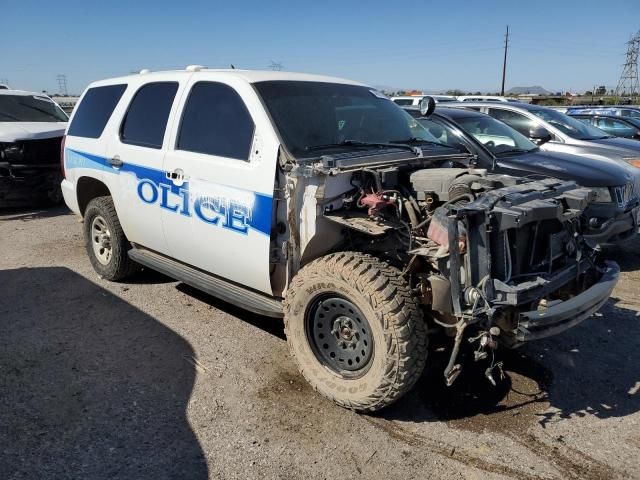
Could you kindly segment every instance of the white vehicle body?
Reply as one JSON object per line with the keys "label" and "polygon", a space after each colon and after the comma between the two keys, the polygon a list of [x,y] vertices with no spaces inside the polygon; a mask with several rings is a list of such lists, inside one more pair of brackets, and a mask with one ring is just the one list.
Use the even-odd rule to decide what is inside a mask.
{"label": "white vehicle body", "polygon": [[458,96],[457,100],[461,102],[517,102],[518,100],[513,99],[509,99],[505,97],[501,96],[479,95],[473,95],[471,96]]}
{"label": "white vehicle body", "polygon": [[408,96],[395,96],[390,99],[397,104],[403,106],[419,106],[423,98],[428,97],[433,98],[436,103],[453,102],[457,100],[456,97],[447,95],[412,95]]}
{"label": "white vehicle body", "polygon": [[[13,121],[8,121],[1,115],[2,111],[0,106],[0,142],[14,142],[20,140],[29,140],[59,137],[63,135],[67,126],[67,121],[53,122]],[[22,96],[35,98],[44,102],[51,103],[66,118],[67,116],[51,98],[46,95],[40,93],[18,90],[0,89],[0,101],[2,96],[9,97]]]}
{"label": "white vehicle body", "polygon": [[[130,241],[264,293],[273,294],[269,269],[272,204],[276,166],[280,142],[271,122],[252,86],[253,82],[278,79],[358,84],[345,80],[314,75],[234,70],[203,70],[148,73],[92,83],[88,88],[119,84],[128,85],[98,140],[68,135],[65,142],[66,176],[62,188],[66,202],[75,213],[81,213],[75,188],[79,178],[88,177],[100,179],[111,192],[123,229]],[[198,82],[216,82],[229,86],[241,96],[255,124],[251,153],[247,161],[218,157],[175,149],[180,117],[192,86]],[[167,130],[160,150],[123,143],[118,132],[129,103],[139,88],[146,84],[165,81],[179,82],[167,124]],[[107,161],[117,156],[123,164],[113,168]],[[183,171],[185,176],[169,180],[166,175]],[[315,211],[315,200],[308,197],[309,209]],[[313,237],[313,224],[303,230]],[[223,218],[216,211],[225,211],[227,216]],[[207,239],[216,244],[213,249]],[[71,118],[72,124],[77,108]]]}
{"label": "white vehicle body", "polygon": [[62,201],[60,186],[61,175],[59,166],[62,138],[66,129],[68,118],[65,112],[47,96],[36,92],[6,89],[0,89],[0,206],[22,206],[53,202],[58,203]]}

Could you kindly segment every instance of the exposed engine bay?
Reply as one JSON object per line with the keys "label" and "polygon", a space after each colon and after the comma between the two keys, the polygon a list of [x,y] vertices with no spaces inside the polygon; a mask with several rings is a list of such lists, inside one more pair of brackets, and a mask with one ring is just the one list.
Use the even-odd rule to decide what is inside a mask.
{"label": "exposed engine bay", "polygon": [[501,175],[494,175],[473,167],[466,155],[444,155],[401,162],[369,159],[366,164],[345,154],[344,158],[326,157],[287,169],[288,219],[300,218],[299,232],[309,232],[308,238],[289,238],[289,267],[294,270],[308,258],[331,251],[348,250],[364,251],[385,259],[399,268],[409,281],[416,297],[424,307],[430,327],[441,329],[454,339],[449,363],[444,372],[446,383],[451,385],[462,369],[457,360],[463,340],[473,343],[475,360],[488,359],[487,379],[494,384],[494,371],[502,366],[494,362],[491,350],[500,345],[511,347],[560,332],[593,314],[606,300],[617,279],[617,266],[599,261],[596,251],[584,243],[581,234],[581,214],[592,199],[592,192],[571,182],[549,179],[534,181]]}

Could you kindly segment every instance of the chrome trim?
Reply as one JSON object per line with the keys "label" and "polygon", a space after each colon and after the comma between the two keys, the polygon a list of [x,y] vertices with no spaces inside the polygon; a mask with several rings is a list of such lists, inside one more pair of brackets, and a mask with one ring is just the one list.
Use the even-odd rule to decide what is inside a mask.
{"label": "chrome trim", "polygon": [[613,191],[615,199],[619,207],[624,207],[628,205],[633,198],[634,189],[634,185],[630,182],[623,186],[613,187]]}

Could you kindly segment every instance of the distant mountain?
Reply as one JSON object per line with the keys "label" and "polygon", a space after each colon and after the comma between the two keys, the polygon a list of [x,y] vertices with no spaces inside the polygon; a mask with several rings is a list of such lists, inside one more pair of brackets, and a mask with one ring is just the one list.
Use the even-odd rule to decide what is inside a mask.
{"label": "distant mountain", "polygon": [[529,87],[514,87],[506,91],[506,94],[514,94],[516,95],[523,94],[549,95],[553,93],[539,86],[531,86]]}

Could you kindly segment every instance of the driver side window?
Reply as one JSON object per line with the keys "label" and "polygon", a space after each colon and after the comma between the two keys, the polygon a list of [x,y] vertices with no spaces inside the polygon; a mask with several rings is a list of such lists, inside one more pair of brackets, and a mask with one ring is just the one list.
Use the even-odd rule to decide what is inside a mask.
{"label": "driver side window", "polygon": [[526,137],[530,137],[530,130],[537,126],[535,122],[522,114],[511,111],[497,108],[489,108],[488,114],[494,118],[505,123]]}

